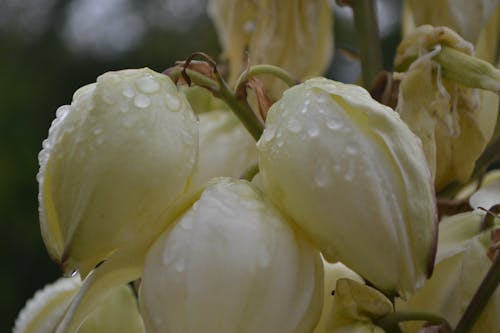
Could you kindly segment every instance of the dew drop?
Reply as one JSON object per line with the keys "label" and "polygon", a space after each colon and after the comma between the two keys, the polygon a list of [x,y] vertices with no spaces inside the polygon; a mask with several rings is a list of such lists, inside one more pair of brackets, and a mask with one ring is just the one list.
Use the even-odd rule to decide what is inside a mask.
{"label": "dew drop", "polygon": [[96,139],[96,144],[99,145],[103,144],[104,142],[105,141],[103,136],[98,136]]}
{"label": "dew drop", "polygon": [[131,98],[135,96],[135,90],[131,87],[127,87],[122,90],[122,95],[128,98]]}
{"label": "dew drop", "polygon": [[304,106],[306,107],[310,105],[311,101],[310,99],[306,99],[304,102]]}
{"label": "dew drop", "polygon": [[172,95],[167,95],[166,98],[167,105],[170,110],[172,111],[176,111],[178,110],[180,106],[180,102],[178,98],[176,96]]}
{"label": "dew drop", "polygon": [[325,103],[327,101],[327,97],[326,96],[322,94],[323,95],[319,95],[317,98],[317,102],[320,103]]}
{"label": "dew drop", "polygon": [[152,93],[157,92],[160,88],[160,84],[150,75],[137,79],[136,83],[138,87],[142,92],[147,93]]}
{"label": "dew drop", "polygon": [[274,127],[269,127],[265,129],[263,133],[262,138],[264,142],[268,142],[272,140],[273,139],[275,135],[275,131],[276,131]]}
{"label": "dew drop", "polygon": [[332,118],[328,120],[326,124],[329,129],[334,130],[338,130],[342,128],[343,126],[342,122],[341,121],[337,119]]}
{"label": "dew drop", "polygon": [[315,175],[314,176],[314,182],[318,187],[322,188],[326,187],[329,183],[330,181],[330,177],[328,168],[328,164],[324,163],[320,165],[320,166],[316,171]]}
{"label": "dew drop", "polygon": [[70,106],[66,105],[59,107],[56,111],[56,117],[64,117],[70,110]]}
{"label": "dew drop", "polygon": [[349,164],[349,165],[345,174],[344,175],[344,179],[347,181],[351,181],[353,180],[355,175],[355,171],[354,166],[352,160]]}
{"label": "dew drop", "polygon": [[299,133],[302,129],[302,126],[300,122],[295,118],[291,118],[288,123],[288,128],[291,132],[295,133]]}
{"label": "dew drop", "polygon": [[307,129],[307,134],[308,132],[309,137],[314,138],[319,136],[320,132],[320,130],[318,126],[314,124],[315,125],[311,124]]}
{"label": "dew drop", "polygon": [[100,127],[96,127],[98,128],[95,128],[93,132],[95,136],[96,135],[99,135],[103,133],[103,129]]}
{"label": "dew drop", "polygon": [[141,94],[137,94],[134,99],[134,105],[139,108],[147,108],[151,103],[150,98],[145,95]]}
{"label": "dew drop", "polygon": [[299,111],[303,114],[307,113],[308,109],[307,107],[304,107]]}

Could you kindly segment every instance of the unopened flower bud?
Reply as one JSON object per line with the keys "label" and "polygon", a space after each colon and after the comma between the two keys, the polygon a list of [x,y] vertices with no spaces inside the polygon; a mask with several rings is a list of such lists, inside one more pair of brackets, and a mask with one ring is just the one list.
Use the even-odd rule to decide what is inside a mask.
{"label": "unopened flower bud", "polygon": [[65,270],[79,270],[83,277],[114,250],[147,234],[152,233],[171,203],[182,193],[195,164],[197,148],[197,121],[183,95],[178,93],[175,86],[169,78],[145,68],[105,73],[98,78],[97,82],[81,88],[75,93],[71,104],[60,107],[39,156],[40,170],[38,175],[39,185],[40,221],[43,239],[50,254],[56,261],[61,262]]}
{"label": "unopened flower bud", "polygon": [[332,13],[327,0],[293,0],[289,1],[269,0],[262,1],[232,0],[211,0],[208,9],[217,29],[224,53],[229,61],[231,78],[229,82],[234,82],[246,66],[246,52],[248,52],[248,59],[251,65],[258,64],[269,64],[281,67],[289,71],[298,78],[303,79],[322,74],[329,64],[333,49],[332,22]]}
{"label": "unopened flower bud", "polygon": [[[21,311],[13,329],[13,333],[53,333],[73,298],[81,287],[81,281],[79,275],[72,278],[62,278],[38,291],[32,299],[28,301],[24,309]],[[107,297],[96,304],[93,311],[87,318],[77,332],[80,333],[105,333],[112,332],[135,333],[143,333],[144,329],[141,317],[138,310],[137,302],[133,293],[129,286],[122,286],[109,294]]]}
{"label": "unopened flower bud", "polygon": [[294,230],[283,215],[263,198],[262,193],[248,182],[226,179],[215,179],[208,185],[198,201],[165,232],[161,235],[151,248],[147,255],[139,298],[144,321],[148,332],[216,332],[220,333],[247,332],[311,332],[320,316],[323,286],[323,273],[320,255],[302,235]]}
{"label": "unopened flower bud", "polygon": [[239,178],[249,168],[257,163],[257,153],[255,141],[235,115],[231,111],[225,110],[217,110],[203,113],[199,115],[199,149],[198,162],[190,184],[191,188],[196,188],[204,184],[212,178],[221,176]]}
{"label": "unopened flower bud", "polygon": [[258,143],[260,169],[266,194],[302,228],[319,247],[328,262],[341,261],[381,290],[406,295],[414,291],[432,270],[436,232],[436,212],[431,177],[419,140],[392,109],[378,103],[362,88],[316,77],[288,90],[280,101],[274,104],[269,111],[264,132]]}
{"label": "unopened flower bud", "polygon": [[[482,216],[475,212],[467,212],[445,218],[439,223],[439,240],[435,271],[431,279],[426,281],[423,288],[411,297],[407,303],[396,304],[399,310],[422,311],[437,314],[445,318],[454,328],[457,324],[492,264],[491,260],[488,256],[488,250],[493,243],[494,229],[498,233],[500,226],[500,219],[495,219],[494,226],[481,232]],[[500,326],[500,288],[497,288],[482,311],[471,331],[472,333],[496,332]],[[419,332],[422,323],[410,322],[405,324],[405,332],[412,333]]]}
{"label": "unopened flower bud", "polygon": [[[401,80],[397,110],[411,129],[422,141],[425,154],[435,180],[435,188],[439,190],[454,181],[465,182],[469,179],[477,159],[492,136],[498,111],[498,96],[494,93],[466,87],[455,81],[443,77],[442,67],[431,58],[441,52],[442,47],[449,47],[467,54],[473,54],[472,46],[451,30],[443,27],[422,26],[402,41],[398,49],[395,64],[396,68],[410,61],[408,72],[400,73],[396,76]],[[484,80],[490,80],[485,74]],[[455,68],[458,73],[461,68]]]}

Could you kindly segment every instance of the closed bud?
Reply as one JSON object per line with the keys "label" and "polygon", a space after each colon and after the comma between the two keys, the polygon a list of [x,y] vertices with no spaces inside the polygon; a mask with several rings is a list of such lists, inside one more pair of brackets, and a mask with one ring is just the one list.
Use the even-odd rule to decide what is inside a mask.
{"label": "closed bud", "polygon": [[199,148],[198,163],[190,184],[193,189],[203,185],[212,178],[221,176],[239,178],[249,168],[257,163],[257,153],[255,141],[235,115],[230,111],[223,110],[205,112],[199,115]]}
{"label": "closed bud", "polygon": [[344,84],[321,78],[316,78],[287,90],[281,100],[273,105],[268,114],[265,129],[258,143],[260,169],[265,191],[274,202],[293,218],[318,246],[328,262],[341,261],[381,290],[407,295],[415,290],[432,270],[436,232],[436,210],[431,178],[419,140],[393,110],[374,101],[367,91],[357,86]]}
{"label": "closed bud", "polygon": [[38,176],[39,184],[40,222],[43,239],[50,254],[56,261],[61,262],[66,271],[78,270],[84,276],[113,251],[154,231],[169,206],[183,191],[195,164],[197,148],[197,121],[183,95],[178,93],[170,78],[147,69],[139,69],[105,73],[96,82],[80,89],[75,93],[71,104],[60,107],[39,155],[40,169]]}
{"label": "closed bud", "polygon": [[[62,278],[38,291],[32,299],[28,301],[24,309],[21,311],[13,329],[13,333],[50,333],[54,332],[56,327],[63,317],[66,310],[81,286],[81,281],[79,275],[72,278]],[[144,329],[141,317],[139,313],[136,299],[132,291],[129,286],[122,286],[113,291],[101,301],[94,305],[94,309],[76,332],[81,333],[105,333],[112,332],[135,333],[143,333]]]}
{"label": "closed bud", "polygon": [[[395,63],[396,67],[409,62],[412,63],[406,72],[397,74],[397,78],[401,80],[397,110],[411,129],[422,141],[425,154],[433,175],[436,189],[438,190],[455,181],[463,183],[468,180],[474,168],[477,159],[492,136],[497,116],[498,96],[490,92],[467,87],[453,80],[444,78],[442,67],[431,58],[440,52],[442,47],[448,47],[470,55],[474,52],[472,46],[451,30],[443,27],[422,26],[403,40],[398,48]],[[483,79],[488,80],[487,75]]]}
{"label": "closed bud", "polygon": [[[491,260],[488,256],[489,249],[498,239],[498,234],[500,226],[500,219],[495,219],[492,226],[481,232],[481,226],[483,217],[475,212],[468,212],[444,218],[439,225],[439,240],[435,271],[430,280],[426,281],[423,288],[411,297],[407,303],[396,304],[398,309],[413,311],[423,311],[440,315],[446,319],[452,327],[456,326],[479,286],[492,264]],[[500,289],[497,288],[482,311],[471,331],[473,333],[496,332],[500,326],[500,318],[498,314],[500,310]],[[405,323],[405,332],[411,333],[419,331],[422,323]]]}
{"label": "closed bud", "polygon": [[332,14],[327,0],[293,0],[289,1],[269,0],[262,1],[232,0],[210,0],[208,9],[217,29],[224,53],[229,62],[231,78],[229,82],[234,82],[246,66],[247,51],[250,64],[269,64],[281,67],[289,71],[298,78],[302,79],[322,74],[329,64],[333,49],[332,22]]}
{"label": "closed bud", "polygon": [[225,179],[216,179],[208,185],[198,201],[165,232],[157,240],[147,254],[139,299],[147,332],[215,332],[219,333],[248,332],[311,332],[320,316],[322,300],[323,275],[320,255],[301,234],[292,229],[283,215],[264,199],[262,193],[248,182]]}

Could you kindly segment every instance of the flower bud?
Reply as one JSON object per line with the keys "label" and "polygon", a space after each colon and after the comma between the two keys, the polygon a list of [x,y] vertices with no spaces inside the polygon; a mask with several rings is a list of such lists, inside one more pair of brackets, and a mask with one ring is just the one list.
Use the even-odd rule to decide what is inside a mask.
{"label": "flower bud", "polygon": [[301,234],[293,230],[284,216],[262,197],[262,193],[248,182],[225,179],[217,179],[208,185],[198,201],[165,232],[157,240],[147,254],[140,294],[141,311],[148,332],[216,332],[220,333],[247,332],[311,332],[320,317],[323,287],[322,280],[323,275],[320,255]]}
{"label": "flower bud", "polygon": [[340,261],[344,263],[381,290],[407,295],[415,290],[432,270],[436,232],[435,221],[436,211],[430,174],[418,139],[393,110],[374,101],[363,88],[320,78],[316,78],[287,90],[280,102],[274,104],[269,111],[264,132],[257,145],[259,153],[259,164],[265,190],[269,197],[299,225],[319,247],[326,259],[331,262]]}
{"label": "flower bud", "polygon": [[215,24],[224,53],[229,62],[231,78],[229,82],[234,82],[246,66],[247,51],[250,64],[269,64],[281,67],[289,71],[298,78],[302,79],[322,74],[329,64],[333,49],[332,22],[332,14],[327,0],[300,0],[282,1],[274,0],[256,1],[210,0],[208,10]]}
{"label": "flower bud", "polygon": [[[487,254],[492,242],[493,230],[500,228],[500,219],[495,219],[493,227],[484,231],[480,229],[482,216],[474,212],[467,212],[445,218],[439,223],[439,239],[435,270],[431,279],[426,281],[423,288],[411,297],[407,303],[396,304],[398,309],[413,311],[422,311],[437,314],[446,319],[454,328],[461,317],[491,265],[491,261]],[[472,333],[496,332],[500,326],[500,318],[498,314],[500,310],[500,291],[498,287],[482,311],[471,331]],[[412,333],[418,331],[422,323],[413,322],[405,324],[405,332]]]}
{"label": "flower bud", "polygon": [[[21,311],[13,329],[13,333],[49,333],[53,332],[60,321],[73,298],[81,286],[81,281],[79,276],[71,278],[61,278],[52,284],[45,286],[42,290],[38,291],[32,299],[28,301],[24,309]],[[93,311],[78,330],[78,333],[104,333],[111,332],[140,333],[144,332],[144,328],[135,297],[129,286],[122,286],[109,294],[105,299],[96,304]]]}
{"label": "flower bud", "polygon": [[199,115],[199,148],[198,163],[192,178],[190,186],[195,188],[205,184],[211,178],[223,176],[230,177],[239,178],[248,168],[257,163],[257,153],[255,141],[235,115],[231,111],[223,110],[204,112]]}
{"label": "flower bud", "polygon": [[323,308],[320,320],[313,333],[332,333],[327,328],[327,324],[332,316],[333,296],[335,292],[337,281],[340,279],[350,279],[362,283],[365,281],[356,273],[341,263],[339,262],[332,264],[323,260],[324,274],[324,289]]}
{"label": "flower bud", "polygon": [[77,269],[84,276],[97,264],[118,248],[149,234],[154,234],[170,204],[182,193],[195,164],[197,145],[197,123],[189,105],[169,78],[145,68],[136,70],[127,70],[103,74],[94,83],[81,88],[74,94],[72,104],[60,107],[39,156],[40,170],[37,177],[39,182],[40,222],[44,242],[50,254],[56,261],[61,262],[66,271]]}
{"label": "flower bud", "polygon": [[393,306],[390,300],[377,290],[362,283],[347,279],[338,279],[333,300],[333,304],[327,325],[327,333],[353,332],[362,333],[384,333],[383,329],[373,324],[374,320],[393,312]]}
{"label": "flower bud", "polygon": [[472,1],[468,0],[409,0],[410,5],[416,26],[427,24],[438,26],[446,26],[452,29],[458,33],[465,39],[473,43],[476,42],[481,31],[488,22],[491,16],[499,5],[498,0],[476,0]]}
{"label": "flower bud", "polygon": [[469,179],[477,159],[492,136],[497,116],[498,96],[494,93],[466,87],[452,80],[444,78],[440,66],[432,60],[433,56],[440,52],[440,44],[468,54],[474,53],[472,46],[452,31],[443,27],[422,26],[402,41],[398,49],[395,61],[396,67],[418,58],[411,65],[407,72],[398,74],[397,78],[401,79],[397,110],[413,132],[422,140],[424,151],[434,177],[435,187],[439,190],[454,181],[465,182]]}

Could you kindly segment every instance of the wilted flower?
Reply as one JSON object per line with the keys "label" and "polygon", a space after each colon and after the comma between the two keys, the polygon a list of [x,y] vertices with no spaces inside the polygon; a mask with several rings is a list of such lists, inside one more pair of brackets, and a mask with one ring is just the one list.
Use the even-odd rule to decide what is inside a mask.
{"label": "wilted flower", "polygon": [[163,223],[161,218],[170,205],[183,191],[195,164],[197,145],[197,122],[184,96],[178,93],[175,86],[169,78],[145,68],[106,73],[99,77],[96,82],[81,88],[74,94],[72,104],[60,107],[39,156],[40,170],[38,175],[41,231],[46,246],[51,256],[68,270],[77,269],[84,276],[98,263],[107,257],[111,252],[129,242],[137,242],[143,234],[154,233],[156,223]]}
{"label": "wilted flower", "polygon": [[262,193],[248,182],[225,179],[217,179],[208,185],[198,201],[174,223],[171,229],[163,233],[148,252],[139,296],[142,313],[148,332],[216,332],[220,333],[247,332],[311,332],[320,316],[323,293],[323,273],[320,255],[301,234],[292,229],[283,215],[264,199]]}
{"label": "wilted flower", "polygon": [[238,178],[250,167],[257,163],[257,153],[255,141],[235,115],[230,110],[219,110],[206,112],[199,115],[199,149],[198,162],[190,184],[191,187],[195,188],[202,185],[212,178],[223,176]]}
{"label": "wilted flower", "polygon": [[295,220],[319,247],[328,262],[341,261],[381,290],[407,295],[415,290],[432,270],[436,232],[435,219],[436,212],[431,178],[419,140],[393,110],[374,101],[367,91],[357,86],[344,84],[321,78],[316,78],[287,90],[280,102],[275,103],[268,114],[265,130],[257,145],[259,152],[259,164],[265,191],[273,201]]}
{"label": "wilted flower", "polygon": [[441,45],[450,47],[468,54],[474,53],[472,46],[452,31],[444,27],[422,26],[402,41],[398,49],[395,61],[395,67],[414,60],[407,72],[398,74],[397,78],[401,80],[397,110],[413,132],[419,136],[422,141],[425,154],[435,179],[435,186],[438,190],[454,181],[465,182],[469,179],[477,159],[492,136],[497,115],[498,96],[494,93],[466,87],[454,81],[443,78],[440,66],[432,60],[433,56],[440,52]]}
{"label": "wilted flower", "polygon": [[[397,305],[398,308],[413,311],[422,311],[442,315],[454,328],[461,317],[491,265],[491,260],[487,255],[489,249],[492,244],[492,236],[500,230],[500,219],[495,219],[493,227],[481,231],[481,222],[482,216],[474,212],[467,212],[442,219],[439,225],[439,243],[435,270],[432,278],[425,283],[423,288],[413,295],[406,304],[402,303]],[[475,324],[471,332],[481,333],[488,332],[496,332],[500,326],[500,289],[497,288]],[[417,332],[422,323],[405,323],[406,332]]]}
{"label": "wilted flower", "polygon": [[289,71],[299,79],[303,79],[322,74],[329,64],[333,49],[332,14],[327,0],[297,0],[285,1],[273,0],[255,1],[241,0],[237,1],[229,0],[210,0],[208,9],[217,29],[218,35],[221,42],[224,54],[229,61],[231,78],[229,82],[234,82],[245,68],[246,54],[247,50],[250,64],[269,64],[279,66]]}
{"label": "wilted flower", "polygon": [[[52,284],[45,286],[42,290],[38,291],[32,299],[28,301],[24,309],[21,311],[13,329],[13,333],[52,333],[60,321],[73,298],[81,286],[81,281],[79,275],[72,278],[61,278]],[[109,294],[106,298],[96,304],[93,311],[78,330],[78,333],[107,333],[112,332],[135,333],[143,333],[144,329],[141,317],[139,313],[136,299],[132,291],[129,286],[122,286]]]}
{"label": "wilted flower", "polygon": [[498,0],[476,0],[472,1],[468,0],[409,0],[410,7],[412,12],[414,21],[417,26],[428,24],[436,26],[446,26],[452,29],[458,33],[465,39],[473,43],[476,42],[481,31],[484,28],[499,5]]}

